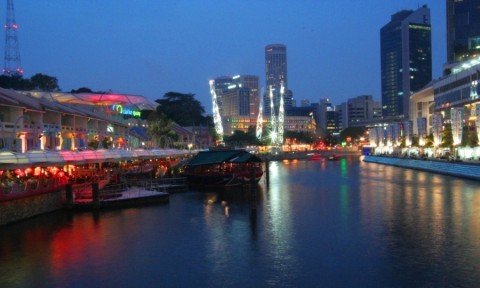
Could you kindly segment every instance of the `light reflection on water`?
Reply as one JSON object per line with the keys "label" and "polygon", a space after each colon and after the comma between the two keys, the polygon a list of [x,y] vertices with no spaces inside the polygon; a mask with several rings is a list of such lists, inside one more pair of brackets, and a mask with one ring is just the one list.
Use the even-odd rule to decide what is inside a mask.
{"label": "light reflection on water", "polygon": [[47,215],[0,228],[0,287],[192,287],[313,287],[474,287],[480,280],[480,193],[477,182],[410,170],[361,162],[356,158],[343,158],[338,161],[298,161],[270,162],[270,187],[266,187],[265,178],[259,184],[257,202],[252,204],[249,191],[230,190],[223,192],[191,192],[172,195],[169,204],[94,213],[69,214],[61,212]]}

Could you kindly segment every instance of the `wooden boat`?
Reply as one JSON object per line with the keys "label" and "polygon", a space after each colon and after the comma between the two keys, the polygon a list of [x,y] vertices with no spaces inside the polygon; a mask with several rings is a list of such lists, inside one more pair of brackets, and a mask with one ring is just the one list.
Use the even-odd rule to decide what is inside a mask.
{"label": "wooden boat", "polygon": [[255,176],[253,180],[256,184],[261,179],[263,172],[261,164],[262,162],[260,158],[244,150],[218,150],[214,151],[206,151],[200,152],[190,160],[184,168],[183,174],[187,179],[187,184],[195,186],[236,186],[252,182],[251,175]]}

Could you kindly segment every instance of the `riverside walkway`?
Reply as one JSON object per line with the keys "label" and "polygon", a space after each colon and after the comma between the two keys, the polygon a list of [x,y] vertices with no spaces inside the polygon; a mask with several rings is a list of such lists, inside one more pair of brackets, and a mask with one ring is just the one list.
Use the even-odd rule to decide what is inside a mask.
{"label": "riverside walkway", "polygon": [[468,179],[480,180],[480,162],[476,161],[462,161],[462,162],[431,159],[416,159],[380,156],[373,156],[369,155],[364,157],[362,161],[366,162],[375,163],[419,170],[426,171]]}

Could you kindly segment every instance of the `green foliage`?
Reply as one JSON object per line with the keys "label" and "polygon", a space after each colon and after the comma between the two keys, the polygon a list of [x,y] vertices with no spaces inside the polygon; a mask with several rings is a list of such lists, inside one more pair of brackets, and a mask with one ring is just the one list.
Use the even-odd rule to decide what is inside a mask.
{"label": "green foliage", "polygon": [[284,138],[287,139],[287,138],[292,139],[296,139],[296,143],[299,144],[314,144],[316,140],[316,136],[312,133],[300,131],[294,131],[286,130],[284,134]]}
{"label": "green foliage", "polygon": [[453,146],[453,139],[451,125],[447,124],[446,124],[442,132],[442,142],[440,146],[444,148],[452,148]]}
{"label": "green foliage", "polygon": [[22,76],[18,75],[7,76],[5,75],[0,75],[0,87],[7,89],[22,90],[31,90],[33,89],[33,85],[30,79],[24,79]]}
{"label": "green foliage", "polygon": [[73,89],[69,92],[71,93],[93,93],[93,92],[90,88],[86,87],[82,87],[75,90],[76,89]]}
{"label": "green foliage", "polygon": [[157,113],[153,112],[149,114],[147,119],[149,128],[148,126],[147,134],[162,148],[168,147],[169,144],[172,144],[172,140],[173,141],[178,138],[178,137],[172,129],[173,124],[172,120],[162,113]]}
{"label": "green foliage", "polygon": [[425,147],[433,147],[434,143],[434,140],[433,133],[430,133],[427,137],[426,135],[425,142]]}
{"label": "green foliage", "polygon": [[419,145],[419,136],[417,135],[413,135],[412,138],[412,146],[414,146],[418,147]]}
{"label": "green foliage", "polygon": [[57,78],[43,74],[37,73],[29,79],[25,79],[20,75],[14,75],[10,76],[2,75],[0,77],[0,86],[7,89],[22,90],[38,90],[51,92],[54,91],[59,91],[60,89]]}
{"label": "green foliage", "polygon": [[58,81],[56,77],[54,77],[39,73],[33,75],[30,80],[32,82],[33,88],[38,90],[45,91],[49,92],[58,91],[59,89]]}
{"label": "green foliage", "polygon": [[471,128],[467,125],[466,124],[463,128],[462,135],[461,146],[468,147],[473,147],[477,146],[478,142],[478,137],[476,131],[477,130],[473,127]]}
{"label": "green foliage", "polygon": [[247,132],[245,132],[238,130],[234,131],[232,135],[224,137],[224,141],[226,145],[226,146],[237,147],[244,147],[250,145],[258,145],[260,144],[257,138],[256,137],[256,133],[254,128],[250,127]]}
{"label": "green foliage", "polygon": [[348,127],[340,132],[339,139],[339,141],[340,143],[346,141],[349,136],[352,140],[358,140],[365,135],[365,134],[367,130],[365,127]]}
{"label": "green foliage", "polygon": [[165,94],[163,99],[156,100],[156,102],[160,104],[157,108],[157,112],[165,115],[173,121],[181,126],[209,126],[213,125],[212,119],[205,116],[205,109],[198,100],[194,99],[194,94],[186,94],[175,92],[169,92]]}

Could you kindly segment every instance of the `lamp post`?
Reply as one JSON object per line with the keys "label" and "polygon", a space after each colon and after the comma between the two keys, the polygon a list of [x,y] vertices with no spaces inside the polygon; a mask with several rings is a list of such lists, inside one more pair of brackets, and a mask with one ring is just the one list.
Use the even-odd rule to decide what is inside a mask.
{"label": "lamp post", "polygon": [[194,144],[190,143],[188,145],[189,153],[190,158],[191,156],[191,149],[193,145]]}

